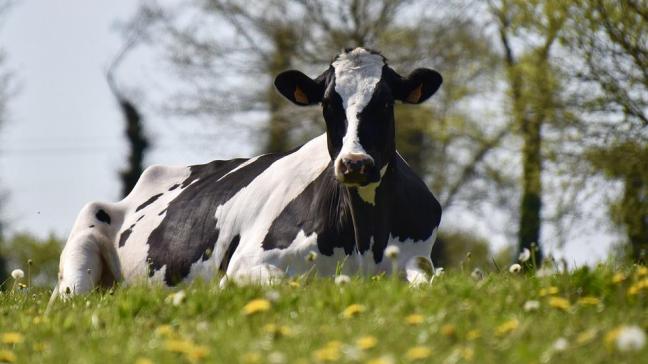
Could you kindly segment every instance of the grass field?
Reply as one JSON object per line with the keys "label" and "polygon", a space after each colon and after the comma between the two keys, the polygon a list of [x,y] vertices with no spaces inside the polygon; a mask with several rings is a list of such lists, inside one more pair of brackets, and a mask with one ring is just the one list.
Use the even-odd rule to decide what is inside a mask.
{"label": "grass field", "polygon": [[172,290],[150,287],[117,288],[114,292],[99,292],[56,303],[47,317],[43,315],[49,296],[46,290],[7,292],[0,293],[0,361],[23,363],[173,363],[180,362],[249,363],[308,363],[315,362],[404,363],[413,362],[446,363],[577,363],[648,363],[648,345],[632,350],[633,339],[640,342],[635,330],[622,330],[622,326],[639,326],[639,334],[648,330],[648,270],[644,267],[611,268],[599,267],[541,278],[507,273],[488,274],[478,282],[465,273],[451,272],[436,278],[432,285],[414,289],[389,278],[355,279],[340,287],[328,279],[306,279],[291,281],[271,287],[231,287],[221,290],[213,283],[198,282]]}

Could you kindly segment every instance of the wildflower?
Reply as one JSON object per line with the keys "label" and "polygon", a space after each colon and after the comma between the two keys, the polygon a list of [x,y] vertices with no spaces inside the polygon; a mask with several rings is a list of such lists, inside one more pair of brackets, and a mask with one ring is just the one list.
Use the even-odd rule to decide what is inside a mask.
{"label": "wildflower", "polygon": [[576,343],[580,345],[586,344],[587,343],[591,341],[595,338],[597,334],[597,330],[595,329],[589,329],[579,334],[576,338]]}
{"label": "wildflower", "polygon": [[471,276],[474,280],[478,281],[483,279],[484,274],[482,270],[478,268],[476,268],[472,271]]}
{"label": "wildflower", "polygon": [[540,306],[540,302],[536,300],[529,300],[525,302],[523,307],[524,311],[528,312],[538,310]]}
{"label": "wildflower", "polygon": [[520,272],[522,268],[520,264],[514,263],[516,264],[512,264],[509,268],[509,272],[515,274],[519,273]]}
{"label": "wildflower", "polygon": [[512,319],[510,320],[505,322],[499,325],[496,329],[496,335],[498,336],[502,336],[510,333],[516,330],[519,326],[519,321],[516,319]]}
{"label": "wildflower", "polygon": [[429,358],[431,354],[431,349],[425,346],[418,346],[410,348],[405,354],[405,357],[407,360],[412,361],[423,360]]}
{"label": "wildflower", "polygon": [[286,362],[286,357],[283,353],[276,351],[269,353],[268,357],[268,362],[272,364],[281,364]]}
{"label": "wildflower", "polygon": [[279,300],[280,296],[279,292],[278,292],[274,290],[271,290],[267,292],[266,291],[265,298],[271,302],[276,302]]}
{"label": "wildflower", "polygon": [[442,267],[437,267],[439,268],[435,268],[434,272],[434,276],[437,277],[438,277],[444,274],[444,268]]}
{"label": "wildflower", "polygon": [[135,360],[135,364],[153,364],[153,361],[151,359],[144,357],[140,357]]}
{"label": "wildflower", "polygon": [[292,335],[292,331],[289,327],[280,325],[270,324],[265,324],[267,325],[263,326],[263,331],[277,338],[280,337],[286,336],[290,336]]}
{"label": "wildflower", "polygon": [[474,357],[474,349],[470,347],[465,347],[461,349],[461,354],[462,358],[466,361],[472,361],[472,360]]}
{"label": "wildflower", "polygon": [[299,282],[295,280],[291,280],[288,284],[291,288],[300,288],[301,286]]}
{"label": "wildflower", "polygon": [[441,334],[448,337],[453,336],[455,335],[456,331],[454,325],[450,324],[445,324],[441,326],[440,330]]}
{"label": "wildflower", "polygon": [[311,251],[307,254],[306,259],[306,261],[310,262],[314,262],[317,258],[317,253],[313,251]]}
{"label": "wildflower", "polygon": [[183,340],[169,339],[164,342],[164,349],[171,352],[181,353],[185,353],[190,351],[193,346],[193,343],[189,341],[185,340]]}
{"label": "wildflower", "polygon": [[635,295],[639,293],[642,289],[644,289],[648,288],[648,278],[642,280],[635,283],[628,288],[628,294],[631,295]]}
{"label": "wildflower", "polygon": [[424,321],[424,316],[423,316],[419,314],[412,314],[405,317],[405,322],[409,325],[416,326],[422,324]]}
{"label": "wildflower", "polygon": [[466,339],[470,341],[473,341],[481,337],[481,335],[480,331],[476,329],[471,329],[473,330],[468,331],[466,335]]}
{"label": "wildflower", "polygon": [[351,318],[356,316],[366,311],[366,307],[364,305],[358,304],[352,304],[346,308],[342,313],[343,318]]}
{"label": "wildflower", "polygon": [[367,363],[368,364],[394,364],[395,362],[394,358],[390,356],[386,355],[383,355],[383,356],[369,360]]}
{"label": "wildflower", "polygon": [[19,269],[14,269],[11,273],[11,275],[14,280],[19,280],[23,278],[24,278],[24,274],[23,270]]}
{"label": "wildflower", "polygon": [[568,347],[568,341],[563,337],[559,337],[552,345],[552,349],[557,352],[561,352],[566,350]]}
{"label": "wildflower", "polygon": [[180,290],[180,291],[170,294],[165,300],[165,302],[170,303],[175,306],[179,306],[185,300],[186,296],[186,294],[184,290]]}
{"label": "wildflower", "polygon": [[156,328],[155,333],[160,336],[164,336],[169,337],[173,336],[174,332],[172,327],[171,325],[163,324],[165,325],[161,325]]}
{"label": "wildflower", "polygon": [[642,277],[648,275],[648,267],[644,266],[637,266],[637,270],[636,270],[635,274],[637,278]]}
{"label": "wildflower", "polygon": [[342,343],[338,341],[330,341],[323,347],[315,351],[313,355],[316,360],[322,361],[337,362],[340,358],[341,354],[341,350]]}
{"label": "wildflower", "polygon": [[350,283],[351,280],[349,276],[343,274],[339,274],[341,275],[336,276],[334,281],[336,285],[342,286],[347,284]]}
{"label": "wildflower", "polygon": [[553,307],[558,309],[565,310],[569,309],[571,305],[569,301],[569,300],[566,299],[561,297],[550,297],[548,301],[549,306]]}
{"label": "wildflower", "polygon": [[399,256],[400,252],[400,248],[397,246],[393,245],[389,245],[384,251],[385,255],[386,256],[390,259],[394,260],[395,259]]}
{"label": "wildflower", "polygon": [[549,295],[554,295],[560,292],[558,288],[554,286],[550,286],[550,287],[540,289],[539,294],[540,297],[543,297]]}
{"label": "wildflower", "polygon": [[255,314],[260,312],[264,312],[269,310],[271,306],[271,302],[266,299],[255,299],[247,303],[243,308],[243,313],[246,315],[250,315]]}
{"label": "wildflower", "polygon": [[356,340],[356,345],[359,349],[363,350],[367,350],[375,347],[377,343],[377,339],[373,336],[363,336]]}
{"label": "wildflower", "polygon": [[22,343],[24,340],[24,336],[21,334],[17,332],[5,332],[7,333],[3,333],[0,337],[0,340],[2,343],[11,345],[18,344]]}
{"label": "wildflower", "polygon": [[531,256],[529,249],[525,248],[520,253],[518,257],[518,261],[523,263],[529,260]]}
{"label": "wildflower", "polygon": [[634,324],[630,326],[620,326],[610,331],[606,336],[605,340],[608,345],[614,343],[619,351],[625,352],[641,350],[645,345],[646,339],[646,335],[642,329]]}
{"label": "wildflower", "polygon": [[2,349],[0,349],[0,362],[12,363],[16,362],[17,358],[15,354],[11,351]]}
{"label": "wildflower", "polygon": [[612,278],[612,282],[616,284],[620,283],[626,279],[625,275],[623,273],[617,272],[619,273],[615,273]]}
{"label": "wildflower", "polygon": [[590,296],[584,296],[586,297],[582,297],[576,302],[580,305],[586,306],[589,305],[596,305],[600,304],[600,299]]}

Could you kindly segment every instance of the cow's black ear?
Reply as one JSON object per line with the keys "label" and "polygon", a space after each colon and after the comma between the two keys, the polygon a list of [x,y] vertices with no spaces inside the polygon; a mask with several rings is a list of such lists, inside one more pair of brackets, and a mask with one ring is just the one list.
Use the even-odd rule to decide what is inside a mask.
{"label": "cow's black ear", "polygon": [[275,86],[280,93],[289,100],[298,105],[303,106],[312,105],[321,102],[324,89],[321,84],[299,71],[293,70],[283,72],[276,77],[274,83]]}
{"label": "cow's black ear", "polygon": [[423,102],[433,95],[437,91],[441,85],[443,80],[441,75],[436,71],[425,68],[420,68],[415,70],[406,78],[402,80],[401,86],[397,96],[398,99],[406,103],[414,104],[418,104]]}

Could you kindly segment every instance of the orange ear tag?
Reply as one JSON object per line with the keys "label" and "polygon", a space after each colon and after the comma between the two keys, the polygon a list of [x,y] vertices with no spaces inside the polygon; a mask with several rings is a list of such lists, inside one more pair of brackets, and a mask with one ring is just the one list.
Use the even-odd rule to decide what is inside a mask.
{"label": "orange ear tag", "polygon": [[298,103],[306,105],[310,103],[309,102],[308,98],[301,88],[297,86],[295,89],[294,94],[294,98]]}
{"label": "orange ear tag", "polygon": [[419,85],[419,86],[410,92],[410,93],[406,99],[407,102],[415,104],[416,103],[418,103],[421,97],[422,89],[422,84]]}

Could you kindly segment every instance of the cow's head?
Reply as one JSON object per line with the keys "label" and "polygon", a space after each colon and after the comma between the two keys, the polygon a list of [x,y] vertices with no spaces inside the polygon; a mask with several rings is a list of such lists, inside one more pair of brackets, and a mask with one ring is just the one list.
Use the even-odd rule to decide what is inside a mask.
{"label": "cow's head", "polygon": [[282,95],[297,105],[304,106],[321,103],[327,128],[328,148],[334,164],[335,177],[346,186],[361,186],[380,181],[381,175],[395,153],[394,103],[397,99],[405,103],[416,104],[423,102],[435,93],[442,83],[442,76],[434,70],[420,68],[403,78],[387,65],[385,58],[378,53],[362,48],[346,49],[335,58],[328,69],[316,79],[312,79],[299,71],[292,70],[281,73],[275,80],[275,85]]}

